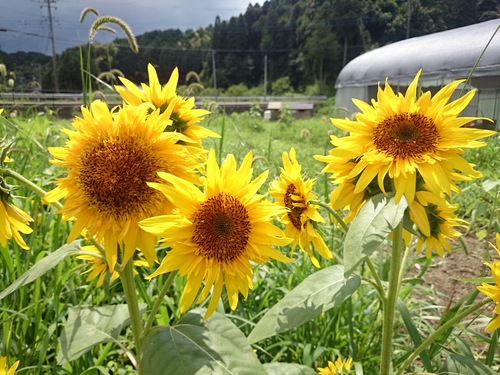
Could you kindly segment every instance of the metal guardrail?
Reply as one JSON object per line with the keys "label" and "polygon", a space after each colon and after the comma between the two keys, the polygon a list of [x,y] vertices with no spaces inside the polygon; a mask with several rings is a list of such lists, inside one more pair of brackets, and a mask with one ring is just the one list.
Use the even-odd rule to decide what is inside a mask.
{"label": "metal guardrail", "polygon": [[[237,103],[258,103],[281,102],[321,103],[326,100],[327,96],[198,96],[194,95],[197,102]],[[20,93],[14,92],[12,93],[0,93],[0,104],[5,103],[12,103],[19,104],[24,101],[33,102],[65,102],[78,104],[83,102],[83,93]],[[121,97],[115,93],[104,94],[104,98],[111,103],[121,103]],[[95,97],[102,97],[98,93]]]}

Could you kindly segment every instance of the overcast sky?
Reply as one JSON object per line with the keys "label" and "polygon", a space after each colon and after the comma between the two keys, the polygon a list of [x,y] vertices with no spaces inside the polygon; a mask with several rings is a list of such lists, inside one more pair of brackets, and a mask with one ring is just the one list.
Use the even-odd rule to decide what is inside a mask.
{"label": "overcast sky", "polygon": [[[90,25],[96,19],[92,13],[87,14],[83,23],[79,22],[81,11],[87,7],[91,7],[97,10],[101,16],[110,15],[118,17],[128,24],[136,36],[152,30],[180,29],[183,31],[213,24],[217,15],[223,20],[228,20],[232,16],[237,16],[245,11],[250,3],[264,4],[264,0],[108,0],[50,0],[56,49],[58,54],[67,48],[86,43]],[[0,0],[0,49],[5,52],[33,51],[51,55],[51,46],[47,0]],[[109,42],[118,37],[126,37],[119,28],[115,27],[117,34],[106,32],[98,33],[99,41]]]}

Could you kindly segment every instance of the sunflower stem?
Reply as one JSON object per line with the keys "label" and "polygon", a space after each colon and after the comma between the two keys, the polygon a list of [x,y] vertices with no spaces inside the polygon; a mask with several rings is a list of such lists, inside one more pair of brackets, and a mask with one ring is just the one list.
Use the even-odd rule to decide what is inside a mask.
{"label": "sunflower stem", "polygon": [[340,216],[331,206],[324,202],[319,200],[311,200],[310,203],[313,204],[317,204],[326,209],[335,219],[341,226],[344,230],[346,232],[348,231],[348,227]]}
{"label": "sunflower stem", "polygon": [[483,306],[492,300],[488,297],[473,305],[468,308],[457,314],[452,318],[444,324],[438,328],[423,341],[402,364],[397,371],[395,375],[402,375],[404,370],[412,363],[415,358],[439,337],[439,336],[459,322],[464,318],[469,315],[473,313]]}
{"label": "sunflower stem", "polygon": [[169,275],[162,288],[159,293],[158,292],[157,298],[150,312],[144,331],[145,331],[149,330],[152,326],[156,316],[156,314],[160,307],[162,303],[164,297],[167,293],[174,279],[177,274],[177,270],[169,273]]}
{"label": "sunflower stem", "polygon": [[399,292],[400,283],[401,251],[402,253],[403,239],[402,234],[403,226],[401,221],[393,232],[393,236],[391,260],[391,264],[389,276],[389,282],[386,297],[383,301],[382,344],[380,371],[380,375],[388,375],[392,374],[392,363],[391,359],[393,346],[393,337],[395,314],[396,304]]}
{"label": "sunflower stem", "polygon": [[[4,172],[4,176],[7,176],[12,178],[16,180],[22,184],[25,187],[29,189],[41,197],[45,196],[46,192],[41,188],[20,174],[12,170],[8,169]],[[52,204],[58,209],[62,209],[62,204],[58,202],[54,202],[50,203]]]}
{"label": "sunflower stem", "polygon": [[142,323],[137,296],[134,278],[134,268],[133,261],[129,260],[126,264],[121,273],[120,278],[123,286],[125,297],[129,312],[133,336],[136,349],[138,371],[141,375],[141,365],[140,360],[141,352],[142,330]]}
{"label": "sunflower stem", "polygon": [[364,260],[373,276],[374,282],[375,287],[376,285],[376,289],[379,293],[381,299],[384,300],[386,299],[386,296],[383,285],[375,267],[370,259],[368,257]]}

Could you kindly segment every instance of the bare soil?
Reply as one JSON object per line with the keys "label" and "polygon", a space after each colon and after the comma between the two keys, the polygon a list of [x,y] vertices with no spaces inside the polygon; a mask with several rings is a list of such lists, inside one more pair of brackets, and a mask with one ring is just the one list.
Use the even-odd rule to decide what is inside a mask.
{"label": "bare soil", "polygon": [[[456,241],[454,251],[446,253],[444,257],[437,257],[432,260],[431,264],[423,276],[424,285],[429,287],[435,290],[440,305],[445,306],[451,303],[452,305],[458,300],[465,295],[476,289],[479,284],[465,281],[467,279],[485,276],[491,276],[490,269],[483,262],[490,261],[498,256],[494,248],[485,240],[478,240],[473,233],[469,233],[462,236],[465,246],[461,246],[460,242]],[[419,265],[414,265],[411,274],[416,275],[419,271]]]}

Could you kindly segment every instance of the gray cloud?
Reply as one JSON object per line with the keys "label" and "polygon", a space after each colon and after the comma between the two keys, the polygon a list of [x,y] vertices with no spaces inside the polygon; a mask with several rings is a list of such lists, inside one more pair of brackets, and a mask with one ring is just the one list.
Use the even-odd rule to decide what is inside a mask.
{"label": "gray cloud", "polygon": [[[58,53],[67,48],[88,42],[88,34],[90,25],[95,19],[94,14],[87,14],[83,23],[79,22],[82,10],[87,7],[91,7],[97,10],[101,16],[108,15],[119,17],[129,25],[135,35],[139,35],[151,30],[180,29],[184,31],[188,29],[195,29],[213,24],[217,15],[223,20],[227,20],[232,16],[237,16],[245,11],[249,3],[256,3],[263,4],[264,0],[186,0],[180,1],[152,0],[51,0],[51,7],[56,50]],[[47,0],[1,0],[0,5],[0,49],[5,52],[26,51],[33,51],[51,55],[51,48]],[[117,28],[117,34],[100,32],[97,39],[102,42],[109,42],[118,37],[124,37],[123,32]]]}

